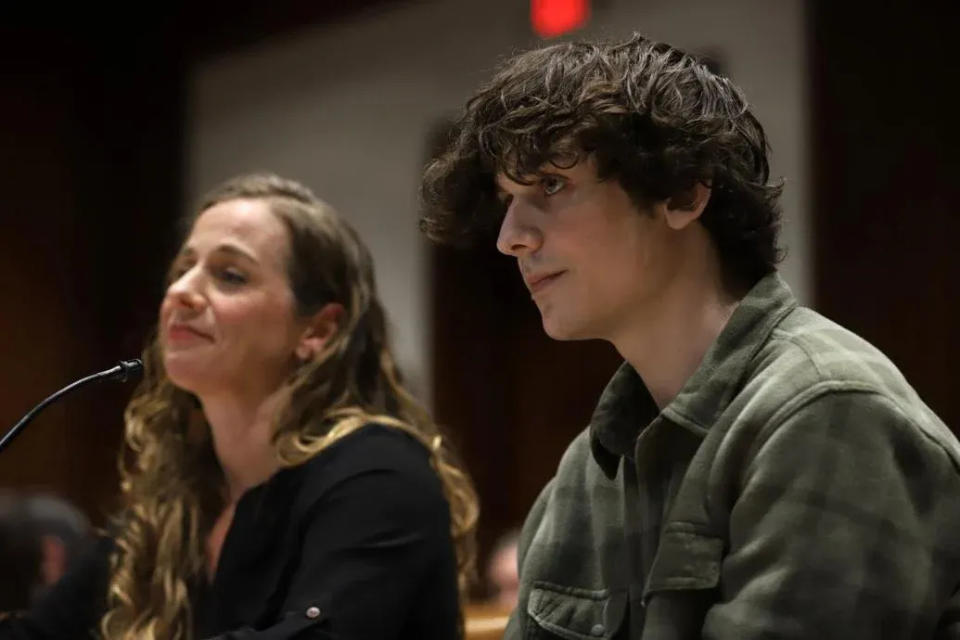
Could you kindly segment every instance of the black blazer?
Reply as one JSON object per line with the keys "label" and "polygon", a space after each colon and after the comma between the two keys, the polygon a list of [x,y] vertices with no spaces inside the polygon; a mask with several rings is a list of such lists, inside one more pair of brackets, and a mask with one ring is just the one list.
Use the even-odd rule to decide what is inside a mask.
{"label": "black blazer", "polygon": [[[458,636],[458,604],[455,555],[451,541],[449,508],[423,445],[401,431],[378,425],[366,425],[300,466],[279,471],[269,481],[243,494],[223,545],[215,578],[203,591],[195,608],[197,637],[225,640],[274,640],[300,638],[339,640],[408,639],[412,640],[453,639]],[[0,621],[0,640],[93,638],[104,608],[110,540],[105,538],[82,564],[62,580],[38,606],[24,616]]]}

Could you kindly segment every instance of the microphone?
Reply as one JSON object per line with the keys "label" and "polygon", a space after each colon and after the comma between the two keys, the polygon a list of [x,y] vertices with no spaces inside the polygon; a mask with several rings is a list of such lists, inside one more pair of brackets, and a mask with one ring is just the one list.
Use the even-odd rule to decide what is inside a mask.
{"label": "microphone", "polygon": [[125,382],[141,373],[143,369],[143,365],[140,359],[121,360],[115,367],[81,378],[77,380],[49,396],[23,416],[0,440],[0,453],[4,450],[9,444],[41,410],[63,396],[87,384],[104,380],[113,380],[121,382]]}

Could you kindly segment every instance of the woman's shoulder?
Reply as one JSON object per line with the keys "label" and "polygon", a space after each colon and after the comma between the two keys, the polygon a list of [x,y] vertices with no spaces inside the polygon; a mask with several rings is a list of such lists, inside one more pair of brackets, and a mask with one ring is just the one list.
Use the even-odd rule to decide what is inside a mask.
{"label": "woman's shoulder", "polygon": [[375,487],[379,484],[393,489],[404,487],[416,492],[423,499],[442,496],[442,489],[438,477],[430,461],[430,453],[423,443],[399,428],[372,422],[343,437],[300,465],[299,474],[302,479],[302,491],[306,500],[312,502],[329,490],[354,478],[364,478],[364,486]]}
{"label": "woman's shoulder", "polygon": [[319,468],[328,468],[340,465],[370,469],[422,470],[429,467],[430,454],[426,446],[412,435],[400,428],[375,422],[370,422],[337,440],[307,461],[306,465]]}

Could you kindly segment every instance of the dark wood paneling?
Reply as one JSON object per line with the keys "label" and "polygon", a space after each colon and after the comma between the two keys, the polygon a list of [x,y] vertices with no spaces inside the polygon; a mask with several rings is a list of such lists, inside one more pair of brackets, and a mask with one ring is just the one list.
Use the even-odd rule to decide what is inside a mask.
{"label": "dark wood paneling", "polygon": [[956,111],[956,78],[960,77],[951,21],[941,12],[903,3],[817,2],[811,5],[810,40],[813,99],[813,142],[815,282],[816,302],[822,312],[867,338],[890,356],[925,400],[956,431],[960,426],[960,405],[957,401],[960,337],[956,320],[960,311],[960,264],[957,247],[960,236],[960,174],[958,122]]}
{"label": "dark wood paneling", "polygon": [[[2,65],[4,99],[0,101],[8,144],[3,144],[2,169],[2,283],[3,369],[0,373],[0,416],[4,430],[35,403],[72,380],[138,354],[156,304],[164,258],[171,245],[170,221],[180,210],[183,76],[178,58],[168,56],[169,50],[137,47],[135,34],[125,33],[101,41],[99,31],[66,33],[54,25],[45,30],[28,25],[18,29],[7,23],[3,32]],[[0,486],[28,486],[55,491],[77,502],[99,523],[112,506],[116,487],[115,461],[120,439],[123,408],[131,387],[107,385],[71,396],[45,411],[0,459]]]}

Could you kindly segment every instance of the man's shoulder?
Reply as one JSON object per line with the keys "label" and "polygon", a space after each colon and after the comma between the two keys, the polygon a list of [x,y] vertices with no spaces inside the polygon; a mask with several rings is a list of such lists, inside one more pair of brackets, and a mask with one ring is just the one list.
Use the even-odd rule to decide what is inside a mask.
{"label": "man's shoulder", "polygon": [[890,359],[876,347],[864,338],[837,323],[806,307],[798,307],[785,317],[772,332],[768,347],[779,352],[796,352],[805,356],[806,363],[817,373],[820,379],[849,380],[868,382],[878,387],[888,387],[892,390],[906,385],[906,380]]}
{"label": "man's shoulder", "polygon": [[808,308],[798,307],[784,318],[771,333],[770,338],[755,358],[753,377],[770,377],[791,381],[794,391],[802,393],[810,387],[826,387],[836,390],[868,391],[885,396],[906,408],[914,409],[919,400],[916,393],[896,366],[883,352],[862,337]]}
{"label": "man's shoulder", "polygon": [[798,411],[815,412],[839,394],[860,394],[864,406],[876,411],[878,407],[885,407],[890,419],[908,425],[919,433],[950,445],[955,449],[956,438],[919,396],[893,362],[880,350],[862,337],[808,308],[798,307],[786,316],[771,333],[769,338],[756,354],[741,393],[743,406],[759,407],[767,420],[777,422]]}
{"label": "man's shoulder", "polygon": [[572,469],[580,469],[591,457],[590,430],[589,426],[579,432],[566,448],[561,458],[559,466],[562,470],[565,467]]}

